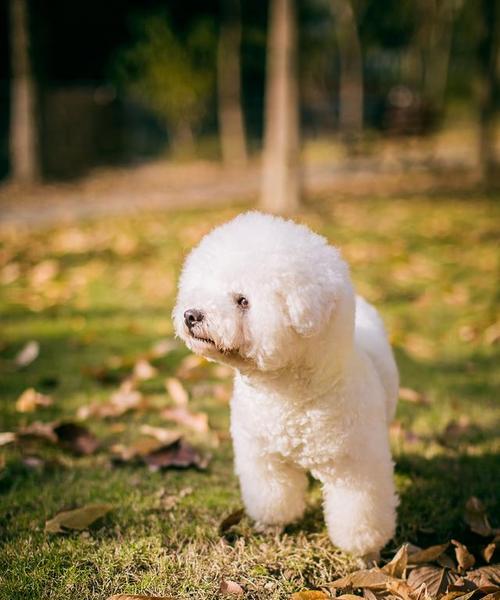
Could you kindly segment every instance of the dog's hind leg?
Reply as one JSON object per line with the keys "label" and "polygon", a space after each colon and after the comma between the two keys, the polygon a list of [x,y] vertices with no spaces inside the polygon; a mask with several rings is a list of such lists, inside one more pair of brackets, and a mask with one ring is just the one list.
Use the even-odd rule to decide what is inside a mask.
{"label": "dog's hind leg", "polygon": [[236,448],[236,471],[239,478],[244,504],[248,515],[256,521],[256,526],[260,529],[265,529],[269,526],[283,526],[298,519],[303,515],[308,481],[304,471],[274,455],[259,455],[251,451],[246,447],[244,451],[240,448]]}

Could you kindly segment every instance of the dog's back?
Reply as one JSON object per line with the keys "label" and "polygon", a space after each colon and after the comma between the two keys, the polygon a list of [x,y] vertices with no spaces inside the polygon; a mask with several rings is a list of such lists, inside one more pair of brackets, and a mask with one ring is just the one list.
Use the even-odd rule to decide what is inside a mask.
{"label": "dog's back", "polygon": [[398,369],[388,339],[384,325],[377,311],[373,306],[360,296],[356,296],[355,329],[355,341],[357,346],[364,350],[372,361],[379,375],[386,394],[387,419],[389,423],[394,417],[398,397],[399,381]]}

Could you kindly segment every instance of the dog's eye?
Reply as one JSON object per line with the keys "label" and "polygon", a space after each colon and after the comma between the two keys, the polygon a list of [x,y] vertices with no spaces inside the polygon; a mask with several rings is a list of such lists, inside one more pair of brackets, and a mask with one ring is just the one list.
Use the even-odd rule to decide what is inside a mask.
{"label": "dog's eye", "polygon": [[236,301],[238,305],[238,306],[244,309],[247,309],[249,306],[249,302],[247,298],[241,295],[236,298]]}

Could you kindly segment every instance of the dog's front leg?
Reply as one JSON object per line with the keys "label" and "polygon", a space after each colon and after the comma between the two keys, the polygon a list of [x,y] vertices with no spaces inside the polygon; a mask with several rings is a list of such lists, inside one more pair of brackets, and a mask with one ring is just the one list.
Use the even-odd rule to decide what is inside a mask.
{"label": "dog's front leg", "polygon": [[351,463],[345,462],[341,469],[316,474],[323,483],[325,519],[330,537],[333,543],[343,550],[362,557],[376,554],[394,535],[396,520],[396,509],[398,501],[394,488],[392,462],[388,460],[376,463],[369,460],[362,465],[358,461]]}
{"label": "dog's front leg", "polygon": [[286,462],[278,456],[259,452],[258,443],[249,444],[235,439],[235,454],[236,472],[239,478],[244,504],[248,515],[255,520],[258,528],[264,529],[269,526],[283,526],[300,518],[305,510],[305,498],[307,487],[307,476],[302,470]]}

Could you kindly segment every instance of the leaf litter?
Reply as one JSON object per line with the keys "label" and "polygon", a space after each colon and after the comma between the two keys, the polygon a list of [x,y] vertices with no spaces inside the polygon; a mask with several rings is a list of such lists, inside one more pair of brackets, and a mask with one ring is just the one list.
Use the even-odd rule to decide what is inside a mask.
{"label": "leaf litter", "polygon": [[45,532],[50,533],[63,533],[68,530],[85,530],[96,521],[112,510],[112,505],[108,504],[99,504],[89,504],[83,507],[67,511],[63,511],[57,514],[45,523]]}

